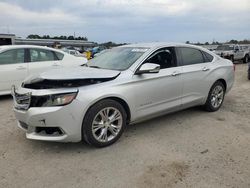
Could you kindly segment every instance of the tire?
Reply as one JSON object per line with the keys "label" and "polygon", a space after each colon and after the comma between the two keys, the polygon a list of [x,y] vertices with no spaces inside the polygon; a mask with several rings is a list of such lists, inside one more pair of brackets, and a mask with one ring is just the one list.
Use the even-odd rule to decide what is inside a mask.
{"label": "tire", "polygon": [[109,99],[105,99],[105,100],[100,101],[91,107],[87,112],[83,121],[82,130],[82,136],[85,142],[96,147],[105,147],[110,145],[116,142],[121,136],[124,130],[124,128],[126,124],[126,120],[127,116],[126,112],[121,104],[113,100]]}
{"label": "tire", "polygon": [[246,54],[243,60],[244,63],[248,63],[249,61],[249,56],[250,55]]}
{"label": "tire", "polygon": [[[204,106],[205,110],[209,112],[214,112],[218,110],[220,110],[219,109],[223,103],[225,94],[225,88],[224,84],[220,81],[216,81],[212,86],[209,92],[206,102]],[[221,91],[217,93],[216,91]]]}

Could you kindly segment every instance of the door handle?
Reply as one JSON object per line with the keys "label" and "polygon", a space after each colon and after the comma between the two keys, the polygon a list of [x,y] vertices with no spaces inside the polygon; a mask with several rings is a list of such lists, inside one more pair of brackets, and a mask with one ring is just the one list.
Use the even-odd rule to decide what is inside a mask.
{"label": "door handle", "polygon": [[207,67],[203,67],[202,70],[202,71],[206,71],[211,70]]}
{"label": "door handle", "polygon": [[21,66],[20,66],[15,69],[19,70],[23,70],[26,69],[25,67]]}
{"label": "door handle", "polygon": [[176,71],[175,70],[172,74],[172,76],[176,76],[182,74],[180,72]]}

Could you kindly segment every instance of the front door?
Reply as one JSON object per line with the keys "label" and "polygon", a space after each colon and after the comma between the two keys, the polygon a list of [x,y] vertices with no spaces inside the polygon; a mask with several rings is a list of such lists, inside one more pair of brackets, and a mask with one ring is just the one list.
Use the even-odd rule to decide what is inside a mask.
{"label": "front door", "polygon": [[139,119],[146,116],[153,116],[158,114],[176,110],[180,108],[181,102],[181,88],[182,84],[181,73],[182,72],[181,67],[177,66],[175,53],[174,48],[166,48],[155,51],[144,63],[152,63],[159,64],[161,68],[159,73],[147,73],[133,76],[133,87],[135,99],[136,116]]}

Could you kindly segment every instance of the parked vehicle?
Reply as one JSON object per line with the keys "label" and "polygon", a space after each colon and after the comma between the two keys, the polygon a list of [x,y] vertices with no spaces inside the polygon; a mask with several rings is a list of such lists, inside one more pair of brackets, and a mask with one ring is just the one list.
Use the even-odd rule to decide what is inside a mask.
{"label": "parked vehicle", "polygon": [[106,50],[106,47],[102,46],[98,46],[93,48],[92,47],[91,54],[91,58],[94,58],[96,54],[100,53],[104,50]]}
{"label": "parked vehicle", "polygon": [[67,49],[63,49],[61,50],[71,55],[75,55],[73,56],[84,58],[84,62],[87,62],[88,61],[86,57],[87,56],[83,54],[76,50]]}
{"label": "parked vehicle", "polygon": [[202,105],[208,111],[213,112],[218,110],[221,106],[223,102],[225,94],[232,88],[234,80],[234,67],[231,61],[222,58],[218,56],[206,49],[192,45],[169,43],[150,43],[148,44],[140,44],[128,45],[114,48],[93,59],[88,62],[86,67],[68,69],[52,70],[41,74],[37,77],[25,80],[22,85],[18,89],[13,88],[13,95],[15,107],[15,115],[18,121],[18,126],[26,131],[26,138],[31,139],[48,141],[69,142],[77,142],[83,140],[92,145],[98,147],[102,147],[107,146],[117,141],[123,132],[126,125],[146,120],[154,117],[194,106]]}
{"label": "parked vehicle", "polygon": [[241,60],[245,63],[247,63],[249,60],[250,53],[249,48],[244,47],[239,45],[229,45],[225,44],[223,45],[219,45],[214,52],[218,55],[224,58],[229,59],[233,62],[236,60]]}
{"label": "parked vehicle", "polygon": [[14,85],[18,86],[26,77],[32,74],[37,74],[47,70],[52,69],[63,67],[70,67],[79,66],[85,64],[87,60],[78,58],[58,50],[46,47],[26,45],[9,45],[7,46],[1,46],[0,49],[0,95],[10,94],[11,90],[11,86]]}

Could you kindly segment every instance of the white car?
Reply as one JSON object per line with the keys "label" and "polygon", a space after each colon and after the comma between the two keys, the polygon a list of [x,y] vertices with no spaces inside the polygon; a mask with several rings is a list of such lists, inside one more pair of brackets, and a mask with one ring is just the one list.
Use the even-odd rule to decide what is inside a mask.
{"label": "white car", "polygon": [[225,94],[232,88],[234,80],[234,67],[231,61],[224,59],[205,49],[195,46],[183,44],[165,43],[150,43],[148,44],[137,44],[118,47],[111,49],[91,60],[83,67],[77,69],[59,70],[53,70],[45,72],[36,77],[31,78],[24,81],[21,87],[17,88],[13,87],[12,94],[14,98],[15,112],[19,127],[26,131],[26,137],[29,139],[49,141],[68,142],[77,142],[83,140],[92,145],[98,147],[108,146],[118,140],[122,133],[126,124],[131,124],[155,117],[161,115],[191,107],[201,105],[208,111],[213,112],[218,110],[221,106],[223,102]]}
{"label": "white car", "polygon": [[81,53],[80,52],[76,50],[67,49],[63,49],[61,50],[71,55],[73,55],[77,57],[82,58],[80,57],[86,58],[86,55]]}
{"label": "white car", "polygon": [[79,58],[58,50],[51,48],[39,46],[23,45],[7,45],[5,46],[0,46],[0,95],[10,94],[12,84],[13,85],[19,86],[24,79],[28,76],[32,74],[38,74],[47,70],[52,69],[63,67],[71,67],[83,65],[87,62],[87,58]]}

